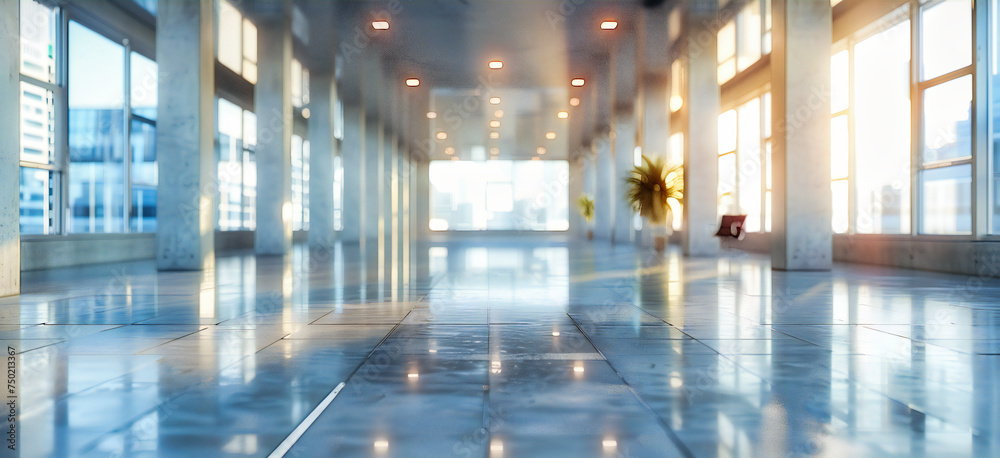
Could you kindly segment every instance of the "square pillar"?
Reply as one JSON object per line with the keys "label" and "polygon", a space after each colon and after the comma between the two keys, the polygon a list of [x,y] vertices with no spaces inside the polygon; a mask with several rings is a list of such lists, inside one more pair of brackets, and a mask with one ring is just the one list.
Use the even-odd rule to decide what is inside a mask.
{"label": "square pillar", "polygon": [[156,58],[159,70],[158,87],[159,98],[156,142],[158,154],[159,191],[157,201],[157,265],[160,270],[198,270],[214,268],[214,234],[216,215],[217,174],[214,153],[215,118],[214,105],[214,6],[210,3],[160,0],[158,4]]}
{"label": "square pillar", "polygon": [[0,43],[5,43],[0,48],[0,107],[5,107],[0,112],[0,297],[20,294],[20,286],[19,179],[20,177],[19,159],[20,151],[20,100],[19,75],[20,71],[19,16],[19,0],[0,0]]}
{"label": "square pillar", "polygon": [[771,57],[773,118],[772,162],[773,184],[772,229],[772,267],[781,270],[829,270],[832,266],[832,210],[830,138],[830,100],[828,96],[830,83],[830,47],[832,32],[832,11],[829,1],[774,0],[772,4],[774,44]]}
{"label": "square pillar", "polygon": [[256,156],[258,175],[257,224],[255,236],[256,253],[260,255],[282,255],[290,251],[292,243],[291,165],[292,106],[291,101],[291,78],[292,40],[290,14],[272,14],[262,18],[258,25],[258,51],[259,65],[258,82],[255,87],[255,110],[258,122],[258,142]]}
{"label": "square pillar", "polygon": [[309,202],[310,217],[309,244],[311,249],[320,249],[331,246],[336,237],[333,214],[334,204],[334,172],[333,159],[339,154],[337,141],[334,135],[334,111],[337,106],[337,96],[336,83],[333,72],[313,72],[310,76],[310,88],[311,96],[310,107],[311,115],[309,119],[310,157]]}
{"label": "square pillar", "polygon": [[364,155],[366,138],[365,111],[363,107],[352,105],[346,105],[344,109],[344,136],[341,151],[344,174],[343,201],[343,228],[341,232],[341,239],[347,241],[360,242],[364,233],[364,206],[363,197],[365,190]]}
{"label": "square pillar", "polygon": [[687,80],[688,89],[685,102],[687,113],[687,132],[684,151],[685,195],[683,211],[687,229],[682,244],[684,254],[690,256],[714,256],[718,253],[719,243],[715,235],[718,223],[717,206],[718,168],[718,119],[720,112],[720,91],[717,79],[717,31],[715,25],[716,0],[707,0],[703,2],[689,4],[690,14],[686,29]]}
{"label": "square pillar", "polygon": [[614,214],[614,232],[613,241],[620,244],[634,242],[636,238],[633,223],[634,212],[625,199],[626,191],[626,185],[625,178],[634,166],[634,150],[636,146],[636,123],[631,111],[618,113],[615,123],[614,136],[614,162],[612,182],[614,193],[612,204],[615,209]]}

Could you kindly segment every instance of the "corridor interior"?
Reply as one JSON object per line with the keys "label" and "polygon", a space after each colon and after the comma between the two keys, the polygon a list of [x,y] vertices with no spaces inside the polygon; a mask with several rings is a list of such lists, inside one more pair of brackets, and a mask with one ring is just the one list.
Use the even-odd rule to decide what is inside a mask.
{"label": "corridor interior", "polygon": [[391,285],[392,269],[356,248],[339,244],[322,253],[300,245],[285,259],[238,254],[220,258],[214,272],[157,272],[152,261],[27,273],[21,296],[2,299],[5,337],[14,339],[22,357],[21,430],[29,433],[22,456],[267,456],[341,383],[345,384],[285,456],[781,456],[996,455],[1000,405],[1000,315],[996,306],[1000,281],[886,268],[838,265],[830,272],[772,272],[767,257],[733,251],[716,258],[685,258],[672,248],[665,253],[629,246],[526,238],[488,243],[454,241],[419,245],[407,281]]}

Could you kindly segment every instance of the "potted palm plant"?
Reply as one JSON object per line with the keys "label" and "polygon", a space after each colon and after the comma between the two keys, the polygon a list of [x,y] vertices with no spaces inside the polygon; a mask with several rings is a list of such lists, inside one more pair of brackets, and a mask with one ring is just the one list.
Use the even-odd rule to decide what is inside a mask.
{"label": "potted palm plant", "polygon": [[683,195],[683,168],[678,165],[666,165],[662,158],[651,159],[643,154],[641,165],[635,166],[628,174],[626,178],[626,199],[634,210],[642,217],[646,219],[653,228],[655,235],[654,244],[656,251],[663,251],[666,247],[668,231],[672,216],[671,200],[682,203]]}
{"label": "potted palm plant", "polygon": [[586,193],[580,196],[577,202],[579,212],[586,222],[588,226],[587,235],[588,240],[592,240],[594,235],[592,225],[595,212],[595,203],[592,197]]}

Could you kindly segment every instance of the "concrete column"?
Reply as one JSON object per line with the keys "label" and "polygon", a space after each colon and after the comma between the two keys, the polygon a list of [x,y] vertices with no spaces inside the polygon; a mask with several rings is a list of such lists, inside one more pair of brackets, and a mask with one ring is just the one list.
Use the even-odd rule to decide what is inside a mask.
{"label": "concrete column", "polygon": [[587,160],[582,156],[578,156],[569,163],[568,189],[569,205],[569,234],[578,237],[585,236],[587,228],[586,222],[581,216],[577,205],[577,201],[584,193],[583,189],[585,176],[584,172]]}
{"label": "concrete column", "polygon": [[830,186],[830,102],[829,98],[830,70],[829,48],[832,34],[830,2],[789,0],[774,0],[772,4],[774,45],[771,57],[773,118],[772,163],[773,183],[772,228],[772,268],[786,270],[829,270],[832,266],[832,198]]}
{"label": "concrete column", "polygon": [[309,118],[309,247],[314,249],[319,248],[330,247],[336,236],[333,226],[333,158],[340,154],[337,148],[337,140],[333,135],[333,113],[337,106],[337,82],[332,72],[314,72],[309,75],[311,99],[309,105],[312,114]]}
{"label": "concrete column", "polygon": [[643,92],[642,141],[641,145],[643,154],[651,158],[658,157],[666,160],[668,157],[670,130],[669,89],[668,73],[646,74],[643,83]]}
{"label": "concrete column", "polygon": [[358,242],[363,238],[364,230],[364,212],[363,197],[365,190],[364,156],[366,135],[365,130],[365,108],[347,104],[344,109],[344,137],[341,150],[344,173],[343,210],[343,229],[341,233],[341,238],[346,241]]}
{"label": "concrete column", "polygon": [[636,144],[636,123],[631,112],[622,112],[617,115],[614,143],[614,173],[612,179],[612,185],[615,190],[613,204],[615,209],[614,220],[614,243],[633,243],[636,239],[633,224],[634,213],[625,199],[626,189],[625,177],[634,165],[634,151]]}
{"label": "concrete column", "polygon": [[309,242],[312,249],[331,247],[335,236],[333,213],[334,173],[333,158],[339,154],[337,142],[334,136],[334,111],[337,105],[337,94],[335,77],[332,72],[312,72],[310,76],[310,89],[311,93],[309,127],[310,149],[310,170],[309,193],[310,221]]}
{"label": "concrete column", "polygon": [[597,150],[597,180],[595,196],[595,236],[607,240],[613,240],[615,215],[614,197],[615,193],[614,179],[615,169],[611,149],[611,141],[606,135],[598,139]]}
{"label": "concrete column", "polygon": [[686,68],[688,87],[685,103],[688,131],[686,136],[684,157],[685,171],[685,204],[683,208],[687,228],[683,242],[683,253],[690,256],[711,256],[717,254],[719,243],[714,235],[717,230],[718,144],[718,117],[720,113],[720,92],[717,80],[717,25],[715,21],[715,0],[707,0],[702,2],[688,4],[692,9],[688,22],[686,42],[688,47]]}
{"label": "concrete column", "polygon": [[365,188],[363,205],[364,209],[365,230],[363,236],[373,248],[378,246],[379,236],[381,232],[380,219],[381,208],[380,201],[382,178],[380,173],[383,168],[381,153],[383,136],[382,123],[380,119],[369,117],[366,121],[366,127],[365,132],[366,136],[364,156],[365,168]]}
{"label": "concrete column", "polygon": [[290,158],[291,149],[292,117],[290,68],[292,55],[292,40],[290,14],[276,14],[258,22],[258,53],[259,65],[258,82],[255,88],[255,110],[258,121],[258,142],[256,156],[258,176],[257,219],[255,242],[257,255],[281,255],[290,251],[292,244],[292,232]]}
{"label": "concrete column", "polygon": [[20,294],[20,284],[19,181],[20,174],[19,161],[20,121],[19,122],[20,105],[19,74],[20,70],[19,17],[19,0],[0,0],[0,43],[5,43],[0,48],[0,106],[5,107],[0,112],[0,297]]}
{"label": "concrete column", "polygon": [[214,268],[214,238],[217,180],[214,153],[215,122],[214,117],[214,8],[211,3],[160,0],[158,4],[156,58],[159,70],[158,89],[159,93],[157,135],[159,186],[157,205],[157,262],[159,270],[198,270]]}

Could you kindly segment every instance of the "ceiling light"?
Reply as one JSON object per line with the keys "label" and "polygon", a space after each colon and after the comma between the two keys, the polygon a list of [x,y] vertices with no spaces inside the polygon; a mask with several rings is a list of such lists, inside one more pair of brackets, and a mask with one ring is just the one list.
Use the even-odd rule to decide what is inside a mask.
{"label": "ceiling light", "polygon": [[490,61],[488,65],[490,69],[502,69],[503,65],[502,61],[496,60],[492,61]]}
{"label": "ceiling light", "polygon": [[499,139],[499,132],[493,131],[489,133],[489,135],[491,139]]}
{"label": "ceiling light", "polygon": [[389,22],[385,20],[376,20],[378,21],[373,21],[371,24],[373,29],[378,30],[386,30],[390,29]]}
{"label": "ceiling light", "polygon": [[428,119],[433,119],[437,118],[437,113],[432,111],[426,113],[428,114],[426,115]]}
{"label": "ceiling light", "polygon": [[488,124],[493,128],[499,128],[501,124],[499,120],[493,120]]}
{"label": "ceiling light", "polygon": [[418,87],[420,84],[420,80],[416,78],[407,78],[405,82],[408,87]]}
{"label": "ceiling light", "polygon": [[545,134],[546,139],[551,140],[557,139],[556,138],[557,136],[555,132],[549,132]]}
{"label": "ceiling light", "polygon": [[452,147],[446,147],[444,151],[446,155],[452,155],[455,153],[455,149]]}
{"label": "ceiling light", "polygon": [[571,106],[575,107],[580,105],[580,99],[576,97],[574,97],[570,99],[569,102]]}
{"label": "ceiling light", "polygon": [[618,26],[618,22],[613,20],[605,20],[600,24],[600,28],[603,30],[613,30],[617,28]]}
{"label": "ceiling light", "polygon": [[557,117],[560,119],[567,119],[569,114],[565,111],[561,111],[557,113]]}
{"label": "ceiling light", "polygon": [[536,151],[538,155],[543,155],[547,153],[546,148],[542,147],[538,147],[536,150]]}
{"label": "ceiling light", "polygon": [[498,147],[491,147],[490,150],[490,154],[493,155],[498,155],[500,151]]}
{"label": "ceiling light", "polygon": [[498,110],[496,111],[495,112],[495,117],[498,118],[502,118],[504,113],[503,110]]}
{"label": "ceiling light", "polygon": [[574,87],[581,87],[585,85],[585,80],[582,78],[575,78],[571,80],[571,85]]}
{"label": "ceiling light", "polygon": [[499,97],[492,97],[489,99],[489,103],[495,105],[499,105],[501,102],[501,98]]}
{"label": "ceiling light", "polygon": [[303,108],[301,112],[303,118],[308,119],[310,118],[311,112],[309,108]]}
{"label": "ceiling light", "polygon": [[436,138],[439,140],[446,140],[448,137],[447,133],[443,131],[439,131],[438,133],[437,131]]}

